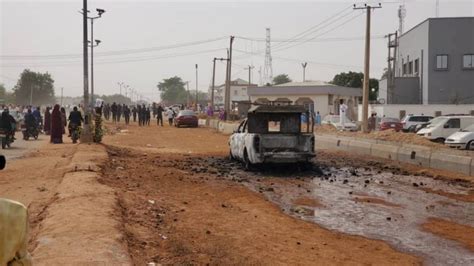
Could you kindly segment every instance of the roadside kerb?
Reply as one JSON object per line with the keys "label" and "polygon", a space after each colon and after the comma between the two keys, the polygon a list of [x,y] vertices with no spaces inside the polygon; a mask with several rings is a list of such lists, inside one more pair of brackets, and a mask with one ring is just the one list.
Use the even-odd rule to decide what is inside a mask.
{"label": "roadside kerb", "polygon": [[430,167],[433,168],[440,169],[462,173],[467,175],[471,175],[471,171],[472,157],[462,156],[449,154],[448,152],[442,151],[431,152]]}
{"label": "roadside kerb", "polygon": [[348,144],[348,146],[347,150],[351,152],[352,153],[354,153],[362,155],[371,155],[372,143],[358,140],[350,140]]}
{"label": "roadside kerb", "polygon": [[371,147],[371,153],[370,153],[372,156],[379,157],[387,159],[398,160],[398,158],[399,146],[384,144],[372,144]]}
{"label": "roadside kerb", "polygon": [[426,167],[430,167],[431,152],[431,148],[417,145],[407,145],[403,144],[405,145],[400,146],[398,150],[398,158],[397,156],[398,161],[408,163],[414,164],[420,166]]}

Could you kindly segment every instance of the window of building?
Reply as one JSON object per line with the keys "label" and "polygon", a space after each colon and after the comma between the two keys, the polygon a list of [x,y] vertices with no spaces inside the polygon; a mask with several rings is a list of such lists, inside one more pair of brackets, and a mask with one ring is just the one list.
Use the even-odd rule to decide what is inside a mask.
{"label": "window of building", "polygon": [[236,90],[234,90],[234,96],[238,96],[238,91]]}
{"label": "window of building", "polygon": [[406,75],[407,73],[407,64],[405,64],[407,63],[403,64],[402,73],[402,75]]}
{"label": "window of building", "polygon": [[416,59],[414,62],[414,73],[417,74],[419,73],[419,59]]}
{"label": "window of building", "polygon": [[413,61],[410,61],[408,64],[408,74],[412,75],[413,73]]}
{"label": "window of building", "polygon": [[436,58],[436,69],[448,69],[448,55],[437,55]]}
{"label": "window of building", "polygon": [[474,54],[465,54],[463,57],[463,68],[470,69],[474,69]]}

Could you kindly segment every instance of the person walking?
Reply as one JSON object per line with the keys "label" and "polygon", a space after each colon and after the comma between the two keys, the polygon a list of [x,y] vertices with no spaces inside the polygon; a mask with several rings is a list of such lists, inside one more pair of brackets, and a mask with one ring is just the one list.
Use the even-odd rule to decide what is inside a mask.
{"label": "person walking", "polygon": [[137,108],[138,122],[139,126],[142,126],[142,114],[141,116],[142,111],[141,104],[140,106],[138,103]]}
{"label": "person walking", "polygon": [[321,125],[321,116],[318,110],[315,117],[316,126],[317,124],[318,126]]}
{"label": "person walking", "polygon": [[51,118],[50,107],[47,107],[45,111],[44,118],[44,124],[43,122],[44,127],[43,129],[46,135],[50,135],[51,127]]}
{"label": "person walking", "polygon": [[161,125],[163,128],[163,111],[164,111],[161,105],[160,104],[157,108],[157,125]]}
{"label": "person walking", "polygon": [[171,107],[168,107],[167,111],[166,112],[166,113],[170,127],[171,125],[172,127],[174,115],[174,112]]}
{"label": "person walking", "polygon": [[61,107],[60,112],[61,110],[61,114],[62,130],[62,134],[65,134],[65,129],[67,125],[67,121],[66,112],[64,107]]}
{"label": "person walking", "polygon": [[64,143],[63,142],[62,138],[63,132],[63,123],[61,117],[61,113],[60,108],[58,104],[56,104],[53,109],[53,111],[51,115],[51,133],[50,142],[54,144]]}
{"label": "person walking", "polygon": [[112,119],[113,123],[116,123],[117,121],[117,105],[114,101],[112,105],[111,104]]}
{"label": "person walking", "polygon": [[132,110],[133,118],[133,122],[136,122],[137,112],[137,110],[135,106],[133,106]]}
{"label": "person walking", "polygon": [[128,106],[125,106],[124,109],[124,117],[126,125],[128,125],[130,121],[130,112],[131,112]]}
{"label": "person walking", "polygon": [[123,111],[123,106],[120,104],[118,104],[117,107],[117,120],[118,124],[120,122]]}
{"label": "person walking", "polygon": [[347,117],[346,114],[348,107],[344,102],[344,100],[342,99],[340,99],[339,112],[340,119],[340,123],[342,127],[343,128],[344,128]]}
{"label": "person walking", "polygon": [[146,107],[145,117],[146,125],[148,126],[150,125],[151,115],[151,111],[149,107],[147,109]]}

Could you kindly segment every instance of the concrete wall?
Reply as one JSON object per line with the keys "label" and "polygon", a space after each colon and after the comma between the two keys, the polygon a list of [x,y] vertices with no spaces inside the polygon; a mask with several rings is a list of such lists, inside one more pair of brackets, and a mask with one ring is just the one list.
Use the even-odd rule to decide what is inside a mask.
{"label": "concrete wall", "polygon": [[[463,69],[463,54],[474,54],[474,17],[469,18],[447,18],[431,19],[429,29],[429,69],[429,103],[474,103],[474,70]],[[448,70],[436,70],[436,55],[441,54],[448,54]]]}
{"label": "concrete wall", "polygon": [[[424,104],[428,104],[428,72],[427,74],[430,58],[426,57],[429,47],[429,21],[425,21],[400,36],[396,62],[397,63],[395,74],[396,77],[402,77],[402,70],[403,64],[412,61],[413,63],[413,69],[415,60],[418,59],[420,63],[419,74],[411,74],[414,76],[419,76],[418,84],[416,93],[418,95],[418,99],[422,98]],[[398,87],[395,87],[394,94],[398,94]]]}
{"label": "concrete wall", "polygon": [[[369,113],[376,112],[379,117],[385,116],[390,117],[400,118],[400,111],[403,110],[408,114],[420,115],[422,114],[426,115],[435,116],[435,111],[441,111],[441,115],[450,114],[470,114],[474,109],[474,104],[447,105],[432,105],[410,104],[394,104],[392,105],[369,105]],[[362,114],[362,106],[359,106],[359,114]],[[361,121],[363,116],[359,115],[358,120]]]}
{"label": "concrete wall", "polygon": [[396,91],[394,91],[392,100],[390,104],[417,104],[421,103],[420,96],[420,81],[419,77],[400,77],[395,79],[395,85]]}

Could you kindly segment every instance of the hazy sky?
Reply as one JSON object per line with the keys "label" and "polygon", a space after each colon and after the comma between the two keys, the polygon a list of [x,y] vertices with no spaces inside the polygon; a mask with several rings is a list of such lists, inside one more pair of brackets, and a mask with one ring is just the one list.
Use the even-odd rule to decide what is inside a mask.
{"label": "hazy sky", "polygon": [[[352,4],[359,1],[218,1],[214,2],[196,1],[89,1],[89,9],[102,8],[107,11],[102,18],[95,21],[94,28],[95,39],[103,41],[95,50],[95,91],[99,94],[110,94],[119,92],[117,82],[125,82],[145,96],[154,100],[158,99],[157,83],[162,79],[177,75],[190,82],[190,88],[195,89],[195,64],[199,65],[199,90],[207,90],[211,82],[212,72],[212,57],[226,57],[226,49],[229,44],[228,36],[235,35],[234,50],[233,78],[248,79],[248,71],[243,68],[249,65],[254,65],[252,81],[259,82],[259,68],[264,66],[265,27],[271,28],[272,39],[276,41],[286,40],[311,28],[315,30],[300,40],[289,42],[272,42],[273,74],[287,73],[295,81],[302,81],[302,62],[308,61],[306,76],[308,80],[331,80],[334,75],[342,71],[362,71],[364,46],[365,14],[351,9]],[[24,67],[34,71],[49,72],[53,75],[57,94],[63,86],[65,95],[73,96],[82,95],[82,17],[78,12],[82,7],[82,0],[46,1],[0,1],[0,82],[12,89]],[[372,18],[372,43],[371,76],[379,78],[386,64],[387,51],[385,35],[398,29],[397,9],[400,3],[404,2],[407,10],[405,29],[409,29],[427,18],[435,16],[435,0],[407,1],[381,1],[383,7],[374,11]],[[474,16],[474,0],[440,0],[440,17]],[[217,63],[216,83],[221,84],[224,79],[225,63]],[[214,39],[220,40],[190,46],[172,47],[177,45]],[[336,14],[340,14],[332,20],[327,20]],[[106,53],[117,51],[111,55]]]}

